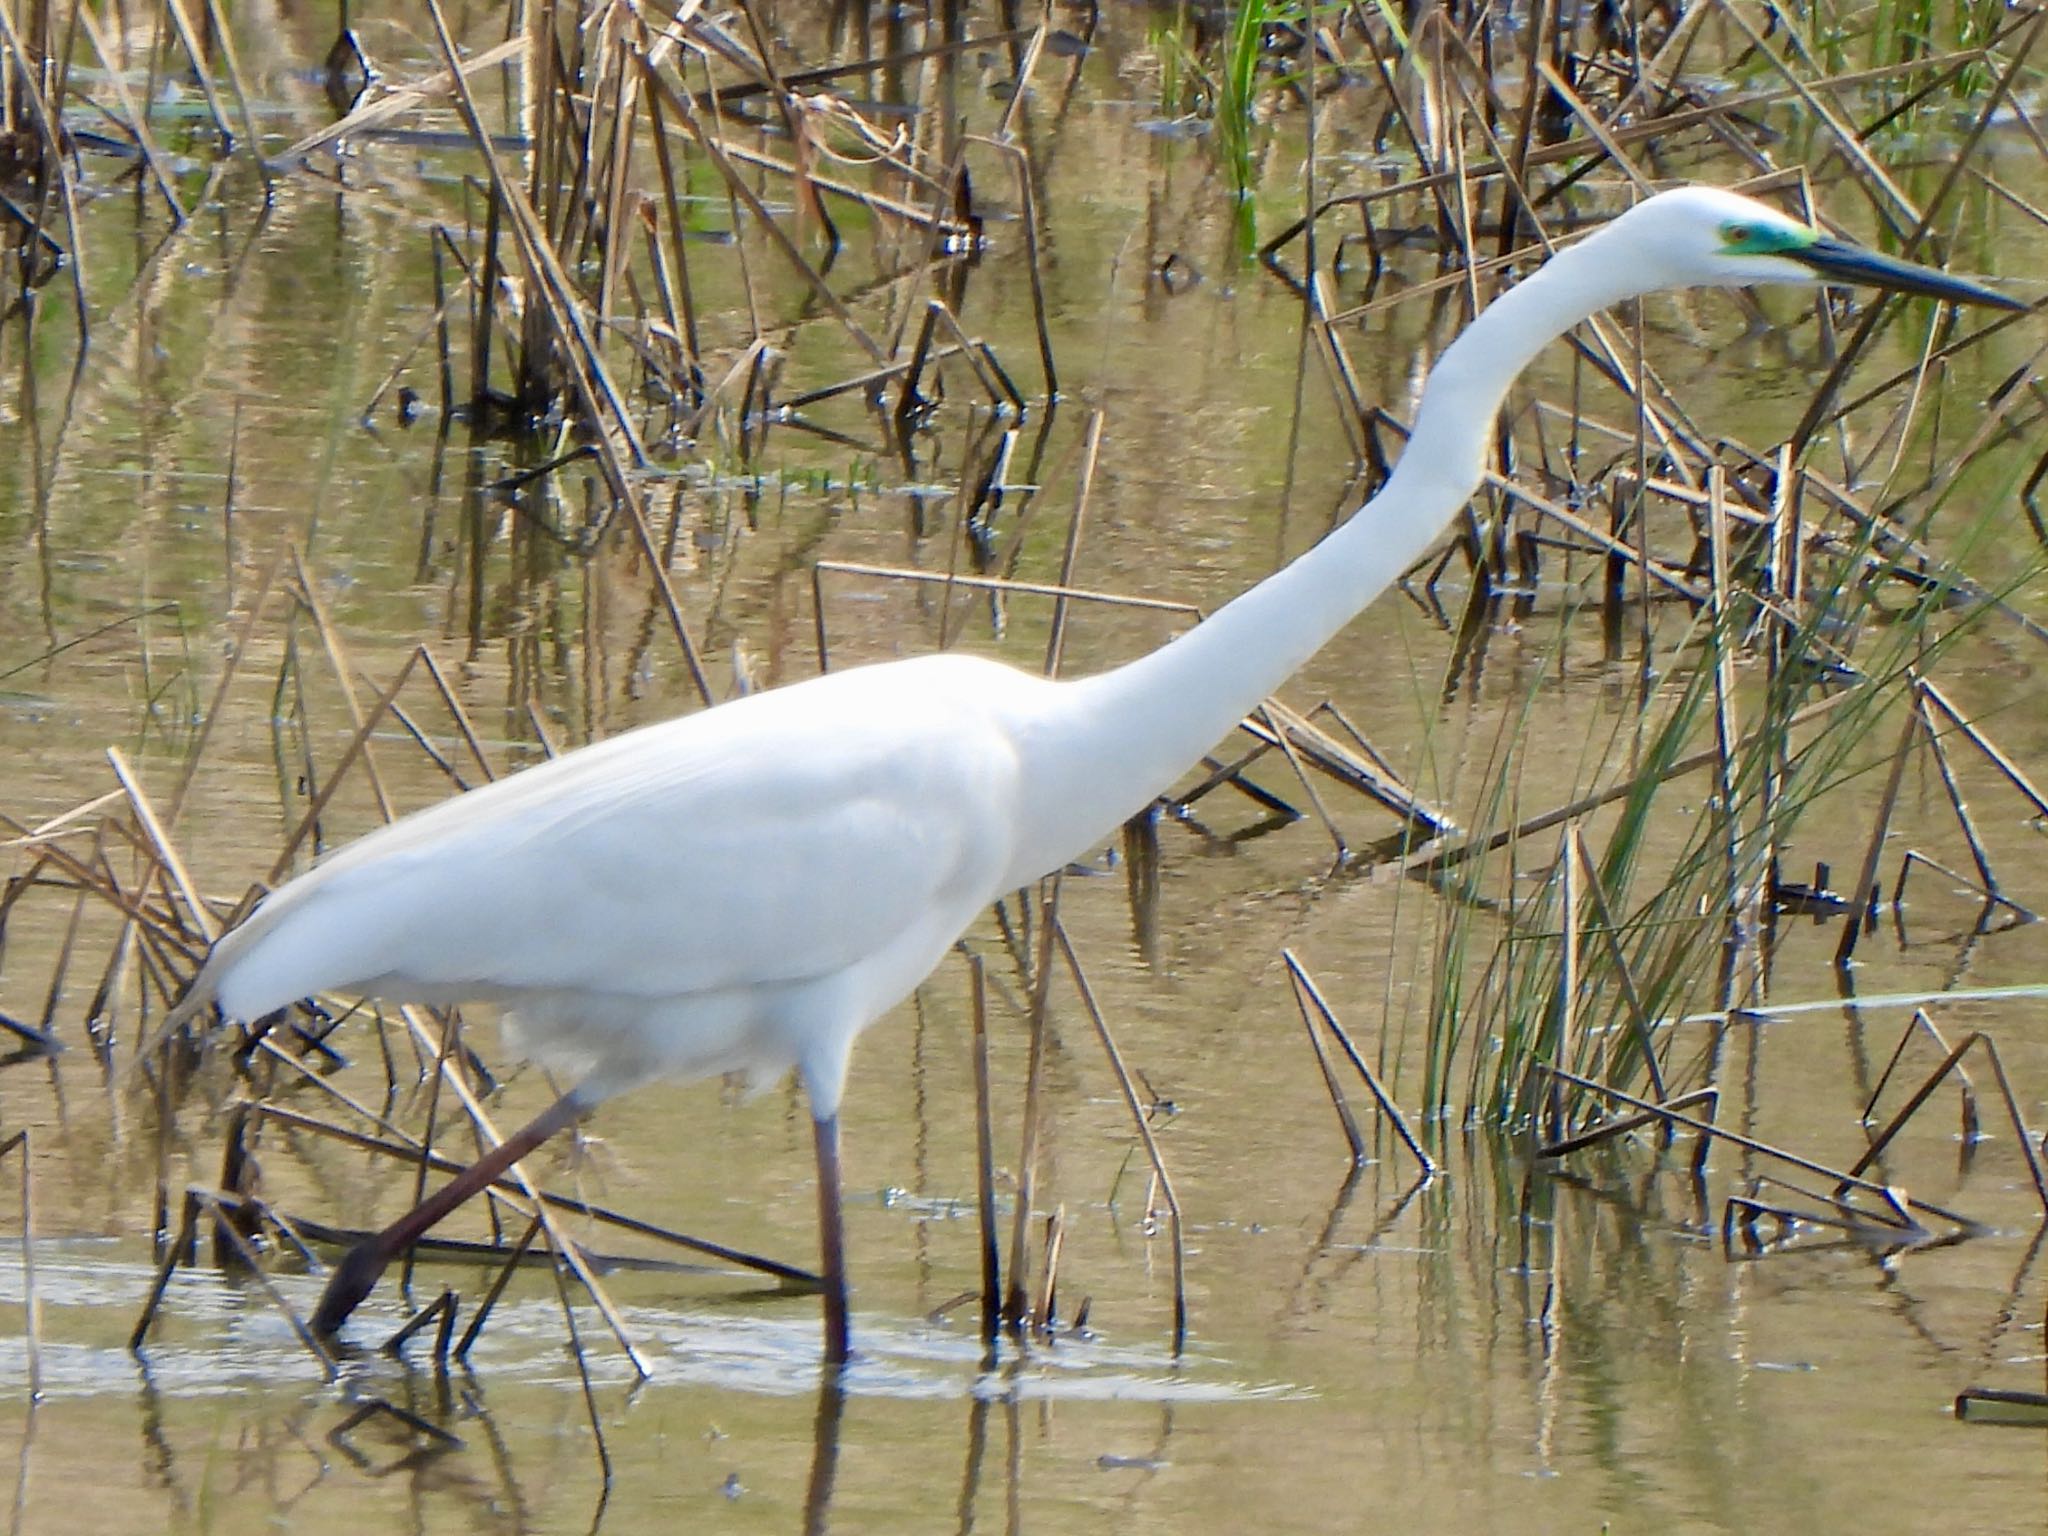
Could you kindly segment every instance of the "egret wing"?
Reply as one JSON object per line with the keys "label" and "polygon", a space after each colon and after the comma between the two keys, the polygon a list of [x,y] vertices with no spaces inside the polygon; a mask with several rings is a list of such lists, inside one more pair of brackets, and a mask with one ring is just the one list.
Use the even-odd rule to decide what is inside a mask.
{"label": "egret wing", "polygon": [[524,988],[666,998],[738,985],[774,985],[828,974],[866,957],[942,901],[974,901],[1008,854],[1001,802],[1014,768],[1003,733],[986,715],[952,697],[874,698],[826,678],[622,736],[448,802],[374,833],[275,894],[221,946],[216,986],[229,1011],[249,1017],[312,991],[375,987],[386,995],[504,995]]}

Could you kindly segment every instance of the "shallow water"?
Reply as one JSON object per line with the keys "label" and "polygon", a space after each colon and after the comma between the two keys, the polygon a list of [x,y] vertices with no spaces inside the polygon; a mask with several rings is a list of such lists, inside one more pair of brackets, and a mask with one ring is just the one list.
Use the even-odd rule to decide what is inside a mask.
{"label": "shallow water", "polygon": [[[1217,796],[1198,827],[1162,824],[1159,900],[1138,923],[1120,862],[1067,879],[1062,910],[1126,1058],[1140,1071],[1188,1223],[1189,1348],[1171,1349],[1171,1264],[1127,1115],[1080,1008],[1059,1006],[1039,1208],[1064,1212],[1060,1333],[986,1354],[977,1337],[970,1002],[965,966],[953,961],[858,1050],[845,1118],[858,1349],[843,1401],[819,1390],[816,1303],[728,1271],[618,1268],[605,1283],[651,1373],[640,1384],[595,1308],[575,1298],[590,1398],[547,1273],[519,1275],[465,1368],[443,1375],[364,1350],[329,1384],[259,1283],[202,1265],[175,1274],[147,1349],[126,1346],[152,1280],[158,1120],[130,1085],[109,1091],[80,1031],[106,943],[67,974],[53,1014],[70,1050],[0,1071],[0,1129],[31,1133],[40,1399],[31,1410],[21,1253],[0,1243],[0,1431],[19,1447],[12,1528],[215,1531],[745,1529],[1628,1531],[1999,1529],[2038,1519],[2045,1463],[2032,1433],[1959,1426],[1948,1406],[1964,1387],[2041,1385],[2040,1210],[1982,1071],[1984,1143],[1964,1161],[1950,1092],[1892,1152],[1883,1177],[1990,1227],[1968,1243],[1890,1255],[1819,1229],[1762,1259],[1723,1244],[1724,1200],[1761,1165],[1724,1145],[1695,1182],[1687,1144],[1632,1143],[1531,1173],[1524,1143],[1443,1130],[1445,1171],[1422,1185],[1389,1135],[1354,1180],[1289,994],[1280,949],[1298,952],[1370,1054],[1401,1059],[1396,1092],[1413,1093],[1438,920],[1421,885],[1329,873],[1332,845],[1312,818],[1257,838],[1251,804]],[[195,224],[169,238],[88,160],[92,341],[75,373],[52,289],[32,332],[0,328],[0,810],[30,824],[112,788],[103,751],[119,744],[162,804],[263,570],[293,542],[362,675],[380,683],[425,639],[501,766],[539,755],[527,704],[567,744],[689,708],[691,686],[628,540],[578,559],[502,503],[464,490],[546,454],[437,432],[430,351],[404,373],[430,407],[409,429],[377,389],[433,322],[426,218],[461,219],[459,153],[425,136],[365,147],[353,194],[287,175],[266,212],[246,167],[203,196]],[[1107,420],[1077,583],[1211,608],[1313,541],[1348,504],[1353,463],[1320,374],[1300,375],[1297,301],[1236,256],[1208,146],[1162,131],[1143,22],[1117,16],[1063,94],[1043,78],[1025,121],[1048,212],[1047,287],[1064,401],[1023,423],[996,532],[1026,580],[1057,579],[1087,410]],[[756,461],[719,442],[680,452],[650,496],[676,538],[671,576],[716,681],[787,682],[815,671],[814,562],[959,568],[962,467],[989,422],[962,374],[906,464],[854,398],[803,413],[851,442],[776,424]],[[1521,749],[1530,809],[1558,798],[1636,718],[1634,674],[1551,586],[1446,687],[1453,635],[1423,603],[1389,596],[1315,660],[1288,697],[1335,700],[1395,763],[1449,803],[1476,786],[1502,721],[1539,701]],[[801,1263],[815,1250],[809,1126],[797,1093],[653,1088],[605,1107],[582,1144],[534,1159],[536,1176],[645,1219]],[[349,730],[320,642],[304,623],[259,627],[176,832],[203,888],[229,898],[263,874]],[[1911,1006],[1835,1007],[1834,924],[1784,923],[1772,959],[1772,1001],[1828,1005],[1733,1023],[1721,1035],[1724,1125],[1840,1163]],[[1818,371],[1810,307],[1774,294],[1763,333],[1721,295],[1648,306],[1646,347],[1711,431],[1772,443]],[[1050,610],[841,575],[824,580],[834,666],[956,643],[1037,665]],[[1975,905],[1932,882],[1865,946],[1854,984],[1865,995],[2025,987],[2048,976],[2040,924],[1972,939]],[[273,1130],[261,1144],[265,1195],[283,1210],[343,1226],[394,1213],[410,1181],[336,1144]],[[2045,746],[2032,640],[1992,625],[1944,664],[1943,681],[2026,764]],[[998,220],[957,306],[1030,393],[1036,346],[1017,226]],[[1458,314],[1391,309],[1353,343],[1361,393],[1399,413]],[[2048,1041],[2023,990],[1943,1003],[1942,1029],[1992,1031],[2029,1117],[2048,1094]],[[1026,1048],[1001,932],[986,920],[970,940],[992,963],[998,1161],[1011,1199]],[[805,292],[764,260],[759,302],[787,331],[783,397],[857,372],[853,348],[805,315]],[[0,1009],[39,1020],[72,908],[26,898],[10,918]],[[326,120],[296,70],[325,52],[327,18],[291,16],[243,62],[275,95],[281,136]],[[1961,770],[2015,900],[2048,911],[2026,806],[1969,763]],[[1170,615],[1080,604],[1066,646],[1070,671],[1128,656],[1174,632]],[[1810,818],[1789,858],[1854,867],[1871,814],[1860,784]],[[199,1092],[169,1122],[171,1183],[217,1179],[225,1121]],[[1966,860],[1931,766],[1908,776],[1899,843]],[[706,258],[693,274],[715,354],[728,362],[748,335],[734,268]],[[1948,379],[1959,418],[2032,353],[2031,329],[2000,338]],[[2043,616],[2017,512],[1970,568]],[[394,728],[376,746],[396,806],[427,804],[446,784]],[[425,67],[407,23],[365,20],[372,49],[400,75]],[[1269,228],[1298,200],[1283,123],[1261,189]],[[359,774],[324,819],[330,846],[376,820]],[[410,1310],[387,1283],[350,1334],[371,1347]],[[473,1265],[423,1264],[413,1299],[487,1284]],[[2038,271],[2039,238],[2001,209],[2007,273]],[[344,1032],[352,1092],[381,1091],[373,1048]],[[1391,832],[1382,812],[1331,801],[1355,845]],[[491,1109],[515,1125],[547,1091],[529,1071]],[[373,1401],[413,1412],[453,1441],[352,1414]],[[1991,488],[2040,451],[2020,442],[1972,470]],[[887,264],[879,236],[848,256],[847,291]],[[922,302],[884,284],[867,298],[878,327]],[[968,79],[967,118],[987,129],[1001,99]],[[1914,355],[1903,335],[1862,366],[1870,379]],[[647,1258],[653,1246],[598,1229],[597,1252]],[[303,1306],[319,1283],[282,1265],[274,1285]],[[585,504],[573,478],[551,509],[573,526]],[[1573,386],[1563,351],[1543,365],[1546,393]],[[1169,254],[1201,280],[1163,284]],[[459,756],[443,715],[423,727]]]}

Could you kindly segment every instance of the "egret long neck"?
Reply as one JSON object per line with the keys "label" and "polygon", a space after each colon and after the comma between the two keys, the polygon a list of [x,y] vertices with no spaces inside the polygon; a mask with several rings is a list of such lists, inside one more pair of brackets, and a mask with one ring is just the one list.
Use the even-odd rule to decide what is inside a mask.
{"label": "egret long neck", "polygon": [[1543,346],[1589,315],[1641,290],[1629,263],[1609,257],[1598,234],[1556,257],[1493,303],[1444,354],[1427,382],[1409,442],[1383,491],[1312,549],[1168,645],[1119,669],[1069,685],[1053,724],[1024,744],[1030,805],[1018,844],[1017,883],[1078,856],[1174,782],[1430,547],[1480,484],[1492,431],[1506,388]]}

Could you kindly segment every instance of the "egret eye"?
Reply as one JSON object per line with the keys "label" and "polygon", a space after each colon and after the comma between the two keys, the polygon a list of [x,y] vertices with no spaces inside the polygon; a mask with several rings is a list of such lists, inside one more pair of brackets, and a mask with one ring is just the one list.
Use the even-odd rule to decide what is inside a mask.
{"label": "egret eye", "polygon": [[1738,247],[1748,245],[1754,233],[1749,226],[1742,224],[1730,224],[1723,229],[1724,237],[1729,244]]}

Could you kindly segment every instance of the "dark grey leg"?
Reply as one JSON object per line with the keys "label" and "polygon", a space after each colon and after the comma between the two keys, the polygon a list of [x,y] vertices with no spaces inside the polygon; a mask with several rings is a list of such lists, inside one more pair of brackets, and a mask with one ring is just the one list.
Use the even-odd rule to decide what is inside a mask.
{"label": "dark grey leg", "polygon": [[388,1264],[464,1201],[495,1182],[511,1165],[581,1118],[587,1108],[573,1091],[561,1097],[529,1123],[456,1176],[420,1204],[379,1233],[355,1245],[333,1272],[311,1322],[316,1334],[332,1335],[371,1291]]}
{"label": "dark grey leg", "polygon": [[824,1298],[825,1357],[829,1366],[843,1365],[850,1357],[850,1338],[837,1115],[814,1120]]}

